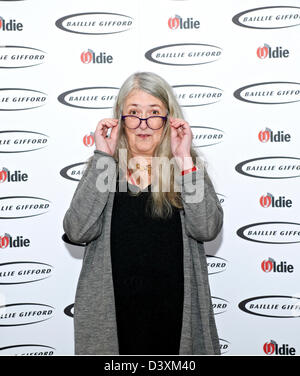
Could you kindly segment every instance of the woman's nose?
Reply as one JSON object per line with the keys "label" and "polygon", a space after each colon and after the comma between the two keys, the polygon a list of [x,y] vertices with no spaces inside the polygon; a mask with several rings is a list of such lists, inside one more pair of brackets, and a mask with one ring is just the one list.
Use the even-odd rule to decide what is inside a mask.
{"label": "woman's nose", "polygon": [[145,129],[147,128],[147,125],[146,120],[142,120],[140,126],[140,128]]}

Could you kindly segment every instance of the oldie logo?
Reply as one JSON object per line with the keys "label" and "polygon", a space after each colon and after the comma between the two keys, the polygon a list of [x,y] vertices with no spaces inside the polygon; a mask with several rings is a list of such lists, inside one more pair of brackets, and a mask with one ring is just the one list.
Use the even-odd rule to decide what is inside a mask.
{"label": "oldie logo", "polygon": [[29,47],[21,46],[11,46],[0,46],[0,68],[6,68],[10,69],[15,68],[22,68],[36,66],[44,63],[45,58],[46,54],[44,51],[37,49]]}
{"label": "oldie logo", "polygon": [[58,96],[58,101],[63,104],[69,106],[77,108],[88,109],[109,109],[113,107],[118,94],[119,88],[113,87],[88,87],[84,88],[74,89],[63,93]]}
{"label": "oldie logo", "polygon": [[16,153],[33,151],[41,149],[48,145],[48,136],[44,134],[36,132],[21,130],[7,130],[5,131],[0,131],[0,153]]}
{"label": "oldie logo", "polygon": [[23,182],[28,181],[28,174],[20,171],[20,170],[11,171],[4,167],[3,166],[1,171],[0,169],[0,184],[6,182],[6,183]]}
{"label": "oldie logo", "polygon": [[193,17],[188,17],[187,19],[183,19],[181,16],[177,15],[173,16],[175,17],[170,17],[168,20],[168,26],[171,30],[182,29],[199,29],[200,27],[200,21],[198,20],[194,20]]}
{"label": "oldie logo", "polygon": [[274,340],[270,340],[270,341],[265,343],[263,346],[263,350],[266,355],[285,355],[289,356],[297,354],[296,353],[296,349],[288,344],[286,344],[278,345]]}
{"label": "oldie logo", "polygon": [[99,35],[112,34],[124,32],[130,30],[133,24],[133,18],[129,16],[121,14],[114,13],[100,12],[90,12],[88,13],[81,13],[64,16],[56,21],[55,25],[62,30],[68,32],[80,34],[95,35]]}
{"label": "oldie logo", "polygon": [[202,85],[175,85],[173,87],[175,95],[179,103],[183,107],[193,107],[213,104],[218,102],[222,99],[223,95],[223,90],[219,88],[210,86]]}
{"label": "oldie logo", "polygon": [[80,181],[81,178],[86,168],[86,163],[88,162],[79,162],[81,163],[76,163],[65,167],[60,171],[60,175],[65,178],[74,181]]}
{"label": "oldie logo", "polygon": [[18,248],[29,247],[30,245],[30,239],[24,237],[20,235],[13,237],[9,234],[7,233],[2,234],[4,235],[0,235],[0,250],[6,250],[12,248]]}
{"label": "oldie logo", "polygon": [[237,172],[243,175],[256,178],[275,179],[280,179],[295,178],[300,176],[300,158],[290,157],[284,157],[276,156],[274,157],[270,157],[256,158],[240,162],[235,168]]}
{"label": "oldie logo", "polygon": [[106,52],[101,52],[97,54],[92,50],[90,49],[86,50],[88,51],[83,51],[80,56],[80,59],[83,64],[91,64],[89,63],[96,64],[111,64],[113,61],[113,57],[110,55],[106,55]]}
{"label": "oldie logo", "polygon": [[4,263],[0,264],[0,285],[10,285],[23,284],[40,281],[51,277],[53,270],[53,266],[44,263],[25,261],[21,261],[19,262],[14,262]]}
{"label": "oldie logo", "polygon": [[239,13],[232,18],[233,23],[239,26],[256,29],[278,29],[291,27],[300,25],[300,8],[292,6],[270,6],[268,7],[264,7],[247,10]]}
{"label": "oldie logo", "polygon": [[45,304],[33,303],[17,303],[15,304],[8,304],[0,306],[0,327],[8,327],[28,325],[39,323],[43,322],[52,318],[55,310],[54,307]]}
{"label": "oldie logo", "polygon": [[237,230],[237,235],[245,240],[261,243],[272,244],[291,244],[300,242],[300,223],[286,222],[263,222],[251,224],[244,226]]}
{"label": "oldie logo", "polygon": [[263,47],[259,47],[256,52],[257,53],[257,57],[263,60],[267,58],[276,58],[274,59],[281,58],[285,58],[289,57],[289,50],[285,49],[284,49],[281,47],[277,47],[273,48],[267,44],[265,43]]}
{"label": "oldie logo", "polygon": [[271,129],[267,128],[266,127],[264,131],[262,130],[259,132],[258,137],[259,141],[263,143],[271,142],[290,142],[291,140],[291,135],[282,131],[273,132]]}
{"label": "oldie logo", "polygon": [[1,31],[3,32],[22,31],[23,29],[23,24],[14,19],[10,19],[4,18],[0,16],[0,33]]}
{"label": "oldie logo", "polygon": [[292,206],[292,200],[290,199],[286,199],[285,196],[278,196],[276,199],[275,196],[270,193],[265,194],[267,195],[262,195],[259,200],[261,207],[266,208],[271,208],[269,207],[276,208],[291,208]]}
{"label": "oldie logo", "polygon": [[84,146],[89,147],[93,146],[95,142],[94,137],[94,133],[92,132],[89,134],[84,135],[83,140],[83,142]]}
{"label": "oldie logo", "polygon": [[300,317],[300,298],[298,297],[278,295],[270,295],[266,296],[262,296],[254,297],[246,299],[239,303],[239,308],[246,313],[258,316],[272,318],[289,318]]}
{"label": "oldie logo", "polygon": [[26,196],[10,196],[6,197],[0,197],[0,219],[11,219],[24,218],[36,216],[44,214],[48,212],[51,202],[48,200],[43,198]]}
{"label": "oldie logo", "polygon": [[154,48],[150,50],[145,53],[145,58],[152,62],[166,65],[185,66],[198,65],[202,64],[211,63],[218,60],[221,56],[222,52],[221,48],[213,45],[194,43],[183,43],[181,44],[174,44],[159,46]]}
{"label": "oldie logo", "polygon": [[261,264],[261,268],[263,272],[268,273],[272,272],[273,273],[293,273],[294,271],[294,266],[290,264],[289,263],[288,265],[286,261],[275,261],[274,259],[270,258],[266,259],[268,260],[263,260]]}
{"label": "oldie logo", "polygon": [[283,82],[279,81],[277,82],[266,82],[253,84],[245,86],[236,90],[233,95],[237,99],[248,103],[261,104],[285,104],[292,103],[300,101],[300,83],[296,82]]}
{"label": "oldie logo", "polygon": [[48,346],[36,344],[24,344],[20,345],[12,345],[0,348],[0,355],[21,356],[51,356],[55,355],[55,348]]}
{"label": "oldie logo", "polygon": [[25,110],[37,108],[42,106],[46,104],[47,94],[39,91],[29,89],[15,88],[0,88],[0,111],[12,111]]}

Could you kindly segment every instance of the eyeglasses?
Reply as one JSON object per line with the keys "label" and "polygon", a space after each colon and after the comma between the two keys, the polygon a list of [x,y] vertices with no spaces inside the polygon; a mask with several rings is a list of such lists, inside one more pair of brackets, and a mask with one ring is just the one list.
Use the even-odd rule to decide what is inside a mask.
{"label": "eyeglasses", "polygon": [[167,120],[167,116],[156,116],[158,115],[147,117],[149,118],[141,118],[137,116],[133,115],[123,115],[121,120],[124,120],[124,125],[130,129],[134,129],[138,128],[141,124],[143,120],[145,120],[148,127],[152,129],[153,130],[157,130],[161,128],[166,122]]}

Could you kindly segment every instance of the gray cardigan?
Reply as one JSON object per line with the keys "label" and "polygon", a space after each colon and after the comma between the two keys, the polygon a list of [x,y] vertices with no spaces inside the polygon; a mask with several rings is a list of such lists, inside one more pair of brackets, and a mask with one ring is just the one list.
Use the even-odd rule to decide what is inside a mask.
{"label": "gray cardigan", "polygon": [[[82,177],[76,189],[69,207],[63,219],[63,228],[70,240],[76,243],[86,243],[82,267],[77,287],[74,309],[75,349],[75,355],[90,355],[94,354],[109,355],[119,355],[110,251],[110,229],[116,179],[111,179],[111,189],[101,193],[96,187],[97,179],[101,171],[97,167],[97,162],[107,162],[109,171],[117,172],[117,161],[107,153],[95,150],[89,161]],[[223,211],[211,182],[205,170],[204,177],[204,200],[198,203],[188,203],[187,196],[196,174],[203,179],[203,174],[198,170],[185,175],[181,182],[181,193],[184,208],[180,210],[183,237],[184,261],[184,294],[183,317],[180,346],[180,355],[201,354],[220,354],[218,337],[213,312],[208,278],[206,257],[203,245],[203,241],[213,240],[221,230],[223,219]]]}

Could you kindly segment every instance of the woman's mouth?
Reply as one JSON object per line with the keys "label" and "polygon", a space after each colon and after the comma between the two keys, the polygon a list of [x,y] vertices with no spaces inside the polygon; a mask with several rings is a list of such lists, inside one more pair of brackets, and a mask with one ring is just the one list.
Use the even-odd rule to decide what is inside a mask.
{"label": "woman's mouth", "polygon": [[150,137],[150,135],[146,134],[138,134],[138,137],[145,138]]}

